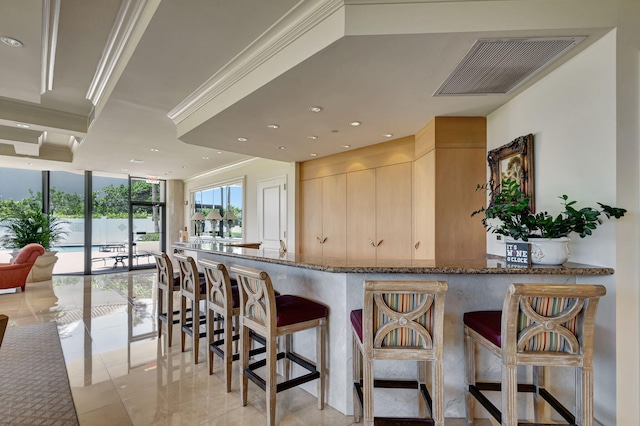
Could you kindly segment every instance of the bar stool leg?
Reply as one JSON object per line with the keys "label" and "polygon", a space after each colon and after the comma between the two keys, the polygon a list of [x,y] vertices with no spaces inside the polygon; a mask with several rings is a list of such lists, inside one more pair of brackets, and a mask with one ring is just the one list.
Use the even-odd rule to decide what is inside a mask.
{"label": "bar stool leg", "polygon": [[363,357],[363,385],[362,389],[363,395],[363,408],[364,426],[374,426],[374,413],[373,400],[374,388],[373,365],[373,360]]}
{"label": "bar stool leg", "polygon": [[[206,316],[207,340],[206,338],[207,345],[207,349],[209,348],[211,344],[215,341],[214,328],[213,322],[214,315],[211,310],[207,308],[206,311]],[[209,375],[213,374],[214,366],[215,359],[213,351],[207,350],[208,353],[208,357]]]}
{"label": "bar stool leg", "polygon": [[[159,288],[158,289],[158,299],[157,303],[158,315],[157,321],[158,333],[158,339],[160,339],[162,334],[162,322],[164,322],[160,319],[160,315],[164,314],[163,313],[163,309],[164,305],[163,300],[163,290]],[[170,320],[170,316],[167,312],[167,328],[169,329]],[[168,346],[171,346],[170,342]]]}
{"label": "bar stool leg", "polygon": [[576,424],[586,426],[593,426],[593,369],[590,367],[581,367],[576,375]]}
{"label": "bar stool leg", "polygon": [[[225,373],[226,389],[227,393],[231,392],[232,367],[233,357],[233,318],[225,318],[223,326],[224,328],[223,336],[224,340],[224,367]],[[213,353],[209,350],[210,354]]]}
{"label": "bar stool leg", "polygon": [[466,406],[466,412],[467,424],[470,426],[474,424],[475,408],[475,399],[469,391],[469,385],[475,385],[476,381],[475,354],[475,342],[468,334],[467,328],[465,326],[465,340],[464,344],[466,372],[465,377],[465,382],[466,390],[465,394]]}
{"label": "bar stool leg", "polygon": [[[352,374],[354,383],[361,383],[362,375],[362,355],[361,353],[355,337],[352,332]],[[361,415],[361,408],[357,391],[355,386],[353,386],[353,407],[354,421],[359,424]]]}
{"label": "bar stool leg", "polygon": [[534,395],[534,422],[538,423],[542,423],[544,420],[550,418],[549,413],[543,398],[540,395],[538,391],[546,386],[546,380],[545,367],[541,366],[532,366],[532,382],[536,389],[536,393]]}
{"label": "bar stool leg", "polygon": [[324,349],[325,345],[325,327],[326,322],[322,320],[322,324],[317,328],[316,345],[316,367],[319,373],[319,377],[317,381],[318,409],[322,410],[324,406],[325,380],[325,353]]}
{"label": "bar stool leg", "polygon": [[502,426],[518,426],[517,386],[517,366],[504,363],[502,367],[502,406],[503,410],[502,415]]}
{"label": "bar stool leg", "polygon": [[249,353],[251,345],[249,334],[249,329],[243,326],[241,319],[240,332],[240,344],[241,348],[240,353],[241,368],[240,375],[241,401],[243,406],[247,406],[248,386],[248,378],[244,375],[244,371],[249,365]]}
{"label": "bar stool leg", "polygon": [[[283,375],[285,380],[288,381],[291,376],[291,368],[292,368],[290,359],[286,355],[283,360]],[[292,350],[292,334],[284,335],[285,354],[288,355]]]}
{"label": "bar stool leg", "polygon": [[[167,304],[166,316],[167,320],[167,339],[169,348],[172,344],[173,326],[174,313],[173,302],[173,296],[174,292],[169,292],[171,293],[166,294]],[[158,302],[161,303],[161,300]],[[164,291],[161,292],[164,293]]]}
{"label": "bar stool leg", "polygon": [[199,348],[200,332],[200,320],[199,301],[192,301],[192,342],[194,364],[198,363]]}
{"label": "bar stool leg", "polygon": [[432,386],[427,386],[428,383],[434,383],[429,379],[432,375],[429,371],[429,367],[426,361],[416,361],[416,375],[418,384],[417,393],[418,409],[418,413],[419,417],[423,418],[427,416],[427,406],[421,393],[421,385],[426,385],[430,393],[432,390]]}
{"label": "bar stool leg", "polygon": [[181,339],[181,351],[184,352],[185,350],[186,337],[186,333],[182,330],[182,326],[186,324],[187,320],[186,309],[187,311],[187,305],[186,298],[182,296],[180,296],[181,302],[181,319],[180,323]]}
{"label": "bar stool leg", "polygon": [[433,391],[432,414],[433,419],[436,426],[444,426],[444,369],[442,361],[433,361],[433,374],[432,387]]}
{"label": "bar stool leg", "polygon": [[266,339],[266,363],[267,369],[265,389],[266,391],[267,417],[267,425],[271,426],[275,425],[276,409],[277,381],[276,362],[277,364],[277,338],[275,336]]}

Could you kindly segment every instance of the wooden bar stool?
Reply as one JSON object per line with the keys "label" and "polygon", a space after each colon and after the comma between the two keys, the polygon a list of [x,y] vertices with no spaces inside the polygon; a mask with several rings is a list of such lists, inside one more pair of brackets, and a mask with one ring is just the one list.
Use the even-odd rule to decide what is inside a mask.
{"label": "wooden bar stool", "polygon": [[[424,417],[426,413],[423,407],[428,406],[434,423],[439,426],[444,426],[443,324],[445,295],[448,287],[446,282],[436,281],[364,281],[364,309],[352,311],[350,316],[352,325],[353,347],[354,409],[356,423],[362,413],[365,425],[373,425],[375,420],[398,422],[410,419],[374,418],[374,387],[416,389],[423,398],[424,404],[420,404],[420,415]],[[373,377],[373,360],[416,360],[418,369],[417,380],[378,380]],[[427,361],[431,362],[431,391],[433,401],[426,385],[428,373],[427,368]]]}
{"label": "wooden bar stool", "polygon": [[[194,363],[198,364],[199,346],[199,339],[206,336],[206,332],[200,332],[200,325],[206,325],[206,319],[200,312],[200,302],[206,299],[206,281],[205,277],[199,275],[194,259],[192,257],[178,254],[174,255],[178,262],[180,269],[180,293],[181,307],[180,311],[181,347],[183,353],[185,350],[186,335],[192,336],[193,344]],[[191,316],[187,316],[190,307]]]}
{"label": "wooden bar stool", "polygon": [[[155,259],[157,274],[158,302],[157,301],[158,338],[161,338],[163,322],[167,327],[167,336],[168,346],[172,345],[173,324],[179,323],[179,318],[180,310],[173,310],[173,292],[180,290],[180,275],[178,271],[174,273],[172,262],[166,253],[155,251],[151,252]],[[165,306],[165,298],[166,300],[166,309]]]}
{"label": "wooden bar stool", "polygon": [[[518,424],[518,392],[530,392],[535,394],[535,423],[541,421],[543,399],[571,425],[589,426],[593,425],[593,338],[595,317],[599,298],[607,293],[602,285],[511,284],[507,291],[502,311],[469,312],[464,314],[467,395],[466,399],[467,423],[473,425],[474,405],[476,398],[501,425],[514,426]],[[544,367],[576,367],[576,401],[575,416],[544,388]],[[476,381],[476,344],[480,344],[502,360],[502,382],[488,383]],[[517,369],[518,365],[533,366],[533,384],[518,384]],[[501,391],[502,401],[502,412],[492,404],[481,391]]]}
{"label": "wooden bar stool", "polygon": [[[240,266],[234,265],[229,269],[237,275],[240,288],[241,308],[241,317],[240,357],[242,364],[243,374],[241,382],[241,391],[242,405],[246,407],[247,401],[248,378],[266,392],[267,425],[275,425],[276,405],[276,393],[317,379],[318,410],[324,407],[325,370],[324,365],[325,331],[328,312],[328,308],[324,305],[302,297],[291,295],[275,295],[270,277],[266,272]],[[316,360],[315,364],[303,358],[292,351],[289,337],[293,332],[316,328]],[[276,379],[276,362],[282,358],[291,361],[307,370],[308,374],[278,383]],[[266,359],[250,363],[250,330],[266,339]],[[277,354],[277,340],[278,336],[285,336],[287,342],[285,352]],[[257,375],[255,369],[267,366],[266,380]],[[285,371],[289,370],[285,364]]]}

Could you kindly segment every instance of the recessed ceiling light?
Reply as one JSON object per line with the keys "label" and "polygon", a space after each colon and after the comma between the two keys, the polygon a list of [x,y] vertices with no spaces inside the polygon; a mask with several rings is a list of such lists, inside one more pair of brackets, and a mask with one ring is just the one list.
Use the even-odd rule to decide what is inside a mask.
{"label": "recessed ceiling light", "polygon": [[354,127],[360,126],[361,124],[361,122],[357,121],[352,121],[354,122],[350,122],[350,125]]}
{"label": "recessed ceiling light", "polygon": [[323,108],[319,106],[311,106],[313,107],[309,107],[309,111],[316,113],[322,112]]}
{"label": "recessed ceiling light", "polygon": [[20,41],[14,38],[7,36],[1,36],[0,39],[3,43],[11,47],[23,47],[23,43]]}
{"label": "recessed ceiling light", "polygon": [[122,169],[120,170],[125,172],[129,170],[125,168],[120,168]]}
{"label": "recessed ceiling light", "polygon": [[277,124],[268,124],[267,127],[273,129],[278,129],[280,126]]}
{"label": "recessed ceiling light", "polygon": [[222,152],[221,151],[217,151],[217,154],[222,154]]}
{"label": "recessed ceiling light", "polygon": [[393,136],[393,134],[389,133],[385,134],[383,134],[383,137],[388,138],[394,137]]}
{"label": "recessed ceiling light", "polygon": [[286,146],[278,146],[278,148],[276,149],[282,150],[286,149]]}
{"label": "recessed ceiling light", "polygon": [[347,149],[351,147],[350,145],[342,145],[342,149],[343,148]]}
{"label": "recessed ceiling light", "polygon": [[159,152],[159,149],[153,148],[151,148],[150,151],[155,152]]}
{"label": "recessed ceiling light", "polygon": [[24,128],[26,129],[31,127],[27,124],[21,123],[17,123],[16,126],[20,128]]}
{"label": "recessed ceiling light", "polygon": [[244,137],[238,137],[237,140],[241,142],[247,142],[248,140],[248,138]]}
{"label": "recessed ceiling light", "polygon": [[140,164],[144,163],[144,160],[136,159],[131,159],[130,162],[136,164]]}
{"label": "recessed ceiling light", "polygon": [[340,131],[336,129],[333,130],[331,130],[331,133],[337,133]]}
{"label": "recessed ceiling light", "polygon": [[29,162],[28,162],[24,164],[30,166],[34,164]]}
{"label": "recessed ceiling light", "polygon": [[182,166],[182,169],[186,169],[186,166]]}
{"label": "recessed ceiling light", "polygon": [[205,160],[209,160],[209,157],[205,156],[203,156],[202,159]]}
{"label": "recessed ceiling light", "polygon": [[307,136],[307,138],[313,140],[317,140],[318,138],[317,136],[311,135],[309,136]]}
{"label": "recessed ceiling light", "polygon": [[308,154],[312,157],[317,157],[317,154],[316,153],[315,153]]}

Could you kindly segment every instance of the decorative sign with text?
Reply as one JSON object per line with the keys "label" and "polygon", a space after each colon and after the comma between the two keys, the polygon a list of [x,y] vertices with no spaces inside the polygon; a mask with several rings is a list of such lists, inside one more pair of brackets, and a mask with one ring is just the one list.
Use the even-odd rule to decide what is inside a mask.
{"label": "decorative sign with text", "polygon": [[531,267],[531,254],[530,247],[529,243],[525,242],[515,242],[506,242],[506,262],[508,267]]}

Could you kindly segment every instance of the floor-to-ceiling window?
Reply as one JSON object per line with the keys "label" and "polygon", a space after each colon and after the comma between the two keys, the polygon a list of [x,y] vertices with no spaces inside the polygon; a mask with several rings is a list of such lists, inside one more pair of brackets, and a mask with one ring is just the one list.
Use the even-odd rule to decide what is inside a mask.
{"label": "floor-to-ceiling window", "polygon": [[84,244],[85,203],[84,190],[84,172],[75,172],[51,171],[48,178],[49,188],[48,201],[50,214],[63,220],[65,234],[53,249],[57,251],[58,260],[55,265],[53,272],[57,274],[84,273],[84,255],[85,251]]}

